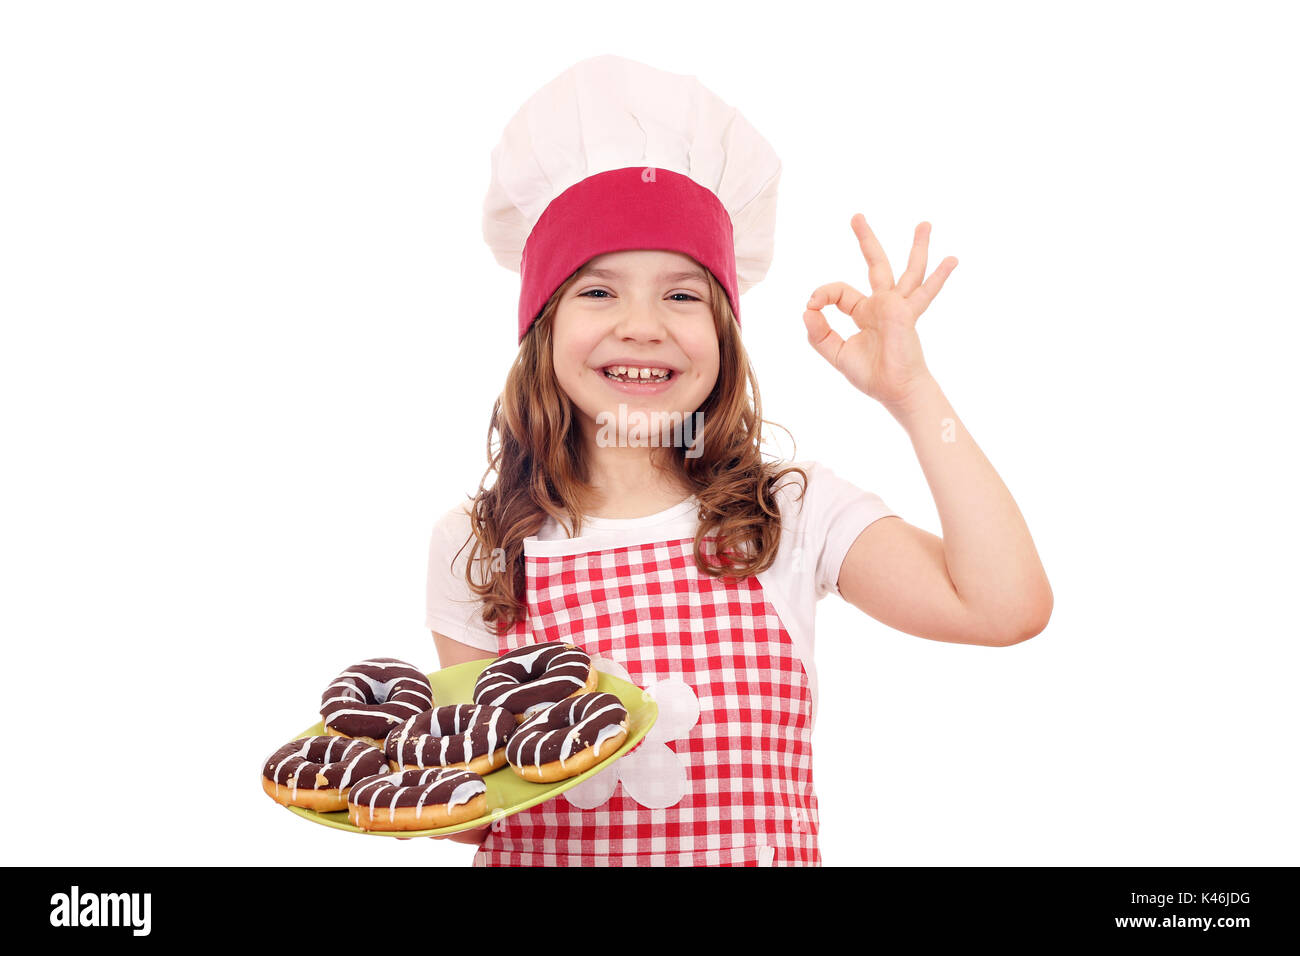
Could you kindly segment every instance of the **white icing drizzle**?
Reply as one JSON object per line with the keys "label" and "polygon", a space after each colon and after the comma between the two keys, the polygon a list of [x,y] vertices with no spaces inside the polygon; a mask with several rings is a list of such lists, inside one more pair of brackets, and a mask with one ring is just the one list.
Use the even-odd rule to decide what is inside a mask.
{"label": "white icing drizzle", "polygon": [[[432,792],[442,784],[464,777],[463,781],[456,785],[444,806],[449,809],[466,802],[477,794],[486,792],[486,785],[480,776],[465,770],[440,768],[417,771],[400,771],[373,777],[357,785],[348,801],[358,807],[365,798],[364,791],[372,790],[368,801],[369,819],[373,822],[376,804],[386,793],[386,788],[393,788],[388,806],[390,823],[394,820],[399,799],[404,792],[413,788],[421,788],[415,807],[417,820],[421,817],[423,808]],[[414,783],[405,783],[408,776],[413,774]]]}
{"label": "white icing drizzle", "polygon": [[[570,693],[585,686],[591,664],[590,656],[579,648],[569,647],[554,656],[547,666],[546,672],[534,679],[528,678],[541,654],[554,650],[558,641],[536,645],[526,645],[503,655],[489,665],[480,676],[475,688],[475,700],[485,699],[493,705],[513,710],[510,703],[514,696],[525,689],[531,690],[557,683],[571,688]],[[587,668],[580,678],[569,675],[553,675],[550,671],[574,664],[581,664]],[[517,677],[503,669],[498,669],[503,663],[521,666],[526,674],[523,678]],[[527,708],[523,713],[527,717],[547,706],[549,702],[540,702]],[[569,695],[560,693],[560,699]]]}
{"label": "white icing drizzle", "polygon": [[487,792],[485,782],[471,780],[458,785],[447,802],[447,806],[449,810],[459,805],[466,803],[476,795]]}
{"label": "white icing drizzle", "polygon": [[[373,822],[375,803],[382,792],[383,788],[377,784],[374,787],[374,793],[371,798],[369,805],[369,819]],[[397,773],[380,778],[381,782],[391,783],[396,786],[394,781],[401,781],[401,774]]]}
{"label": "white icing drizzle", "polygon": [[593,744],[595,756],[599,757],[601,747],[604,741],[621,733],[627,730],[627,723],[626,720],[616,724],[608,725],[600,730],[594,743]]}
{"label": "white icing drizzle", "polygon": [[[560,759],[562,768],[566,758],[571,756],[571,749],[574,742],[580,739],[583,730],[594,720],[602,714],[618,709],[623,709],[620,703],[616,702],[607,705],[588,715],[575,725],[562,746]],[[621,725],[612,725],[617,729]]]}
{"label": "white icing drizzle", "polygon": [[[355,768],[374,748],[362,741],[344,737],[318,735],[301,738],[303,745],[283,758],[272,768],[271,777],[274,787],[274,794],[278,799],[281,776],[285,777],[284,784],[290,788],[290,799],[297,799],[297,789],[336,789],[332,787],[318,786],[315,774],[326,775],[333,766],[349,760],[337,788],[341,792],[347,789]],[[303,777],[304,770],[313,766],[317,768],[307,781]],[[313,748],[319,749],[323,745],[324,749],[318,760],[310,755]],[[335,755],[336,748],[340,751]]]}
{"label": "white icing drizzle", "polygon": [[[447,705],[440,708],[432,708],[406,720],[388,735],[394,744],[392,758],[401,766],[411,766],[412,760],[407,745],[411,741],[415,767],[426,769],[426,755],[438,767],[447,766],[450,761],[449,750],[452,745],[459,743],[462,751],[460,763],[468,764],[479,757],[493,754],[502,746],[514,724],[514,717],[505,709],[484,705]],[[486,751],[472,746],[472,735],[481,726],[486,729]],[[443,714],[451,717],[451,731],[444,734],[442,726]]]}
{"label": "white icing drizzle", "polygon": [[[395,723],[402,718],[387,714],[377,713],[372,709],[352,708],[333,710],[330,714],[331,722],[342,716],[353,715],[383,716]],[[382,706],[399,706],[408,708],[416,714],[427,708],[421,708],[415,704],[390,700]]]}
{"label": "white icing drizzle", "polygon": [[[392,724],[402,719],[378,708],[397,707],[417,714],[433,706],[432,692],[425,675],[407,663],[393,659],[368,659],[352,666],[336,677],[324,690],[320,710],[327,726],[332,726],[339,718],[351,716],[386,716]],[[398,671],[397,676],[382,681],[361,671],[365,667],[378,668],[389,672]]]}
{"label": "white icing drizzle", "polygon": [[509,652],[501,657],[498,661],[507,660],[522,665],[526,670],[531,671],[538,657],[544,652],[552,648],[543,643],[530,651],[528,646]]}
{"label": "white icing drizzle", "polygon": [[[524,690],[533,690],[547,685],[560,683],[570,686],[576,689],[583,686],[585,682],[574,677],[565,675],[556,675],[552,676],[545,676],[523,683],[511,681],[517,685],[506,691],[495,691],[492,696],[496,706],[509,708],[509,702],[513,696]],[[533,707],[544,706],[544,702]]]}
{"label": "white icing drizzle", "polygon": [[[356,755],[347,766],[339,784],[339,788],[341,792],[347,790],[354,769],[357,764],[365,755],[366,751],[370,749],[364,742],[358,741],[351,741],[359,745]],[[343,755],[346,759],[346,749]]]}
{"label": "white icing drizzle", "polygon": [[[512,746],[518,747],[518,761],[526,761],[526,747],[531,746],[532,764],[539,772],[542,765],[542,752],[555,735],[562,735],[558,762],[563,770],[567,760],[572,758],[574,745],[579,742],[588,726],[603,714],[624,709],[618,700],[605,703],[590,713],[582,713],[597,695],[593,694],[564,700],[550,705],[533,716],[528,723],[521,725],[515,733]],[[626,716],[618,723],[609,725],[598,730],[595,741],[590,745],[598,757],[600,744],[621,731],[626,730]],[[553,709],[565,706],[569,718],[583,714],[574,725],[548,729]]]}
{"label": "white icing drizzle", "polygon": [[[278,781],[280,769],[290,760],[296,757],[303,757],[308,751],[313,741],[313,737],[308,737],[304,739],[303,746],[296,752],[283,759],[276,767],[273,776],[273,781],[275,785],[275,794],[278,798],[279,781]],[[291,791],[291,799],[296,799],[297,779],[296,775],[292,778],[293,784]]]}
{"label": "white icing drizzle", "polygon": [[[417,820],[421,818],[424,805],[433,788],[429,787],[421,792],[416,804],[416,816]],[[420,779],[422,783],[425,777],[422,775]]]}

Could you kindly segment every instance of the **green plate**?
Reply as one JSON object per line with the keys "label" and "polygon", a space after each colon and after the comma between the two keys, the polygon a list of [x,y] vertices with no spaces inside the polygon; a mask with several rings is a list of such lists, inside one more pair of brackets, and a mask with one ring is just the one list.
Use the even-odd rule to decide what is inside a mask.
{"label": "green plate", "polygon": [[[488,812],[480,818],[454,825],[436,829],[396,831],[367,831],[349,823],[347,810],[325,813],[299,807],[287,807],[291,812],[318,824],[356,833],[403,838],[437,836],[483,826],[551,799],[603,770],[627,753],[644,737],[657,719],[658,707],[649,694],[637,686],[599,671],[597,692],[611,693],[618,697],[628,712],[629,733],[620,748],[588,770],[571,778],[551,783],[535,783],[522,779],[507,765],[485,775]],[[483,659],[468,662],[428,674],[438,706],[473,702],[473,687],[480,673],[494,661]],[[324,733],[323,721],[319,721],[292,739]]]}

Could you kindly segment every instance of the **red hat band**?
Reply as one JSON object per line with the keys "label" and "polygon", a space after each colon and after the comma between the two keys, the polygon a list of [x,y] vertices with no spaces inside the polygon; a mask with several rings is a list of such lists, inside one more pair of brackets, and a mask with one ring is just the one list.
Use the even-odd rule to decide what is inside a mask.
{"label": "red hat band", "polygon": [[554,291],[585,262],[604,253],[640,249],[662,249],[686,254],[708,269],[724,288],[738,325],[739,311],[732,219],[715,193],[687,176],[659,167],[627,167],[594,174],[569,187],[547,205],[525,242],[520,268],[519,337],[520,343]]}

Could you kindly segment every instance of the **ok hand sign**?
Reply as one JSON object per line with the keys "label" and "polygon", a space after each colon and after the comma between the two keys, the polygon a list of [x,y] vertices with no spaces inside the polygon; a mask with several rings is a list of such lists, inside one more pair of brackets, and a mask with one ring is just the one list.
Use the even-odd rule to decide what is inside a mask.
{"label": "ok hand sign", "polygon": [[[923,285],[931,224],[923,222],[917,226],[907,268],[896,285],[885,253],[860,212],[850,220],[868,267],[868,277],[872,293],[867,297],[846,283],[836,282],[820,286],[813,292],[803,316],[811,345],[858,389],[890,408],[906,402],[909,396],[930,379],[915,328],[917,320],[933,300],[957,264],[955,256],[944,259]],[[852,317],[860,330],[846,340],[834,331],[820,310],[831,304]]]}

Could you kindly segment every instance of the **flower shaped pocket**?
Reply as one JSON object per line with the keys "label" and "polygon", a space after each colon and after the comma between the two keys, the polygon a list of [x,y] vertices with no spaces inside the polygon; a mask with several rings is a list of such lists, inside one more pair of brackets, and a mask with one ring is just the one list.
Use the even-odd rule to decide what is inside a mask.
{"label": "flower shaped pocket", "polygon": [[[638,748],[604,770],[563,793],[563,797],[573,805],[582,809],[593,809],[607,802],[621,783],[627,795],[640,806],[650,809],[663,809],[677,804],[686,793],[688,784],[686,769],[678,755],[666,745],[670,741],[684,738],[699,721],[700,709],[698,698],[690,686],[679,678],[669,678],[646,686],[644,694],[658,705],[659,717]],[[613,660],[593,655],[592,660],[598,670],[632,683],[627,670]]]}

